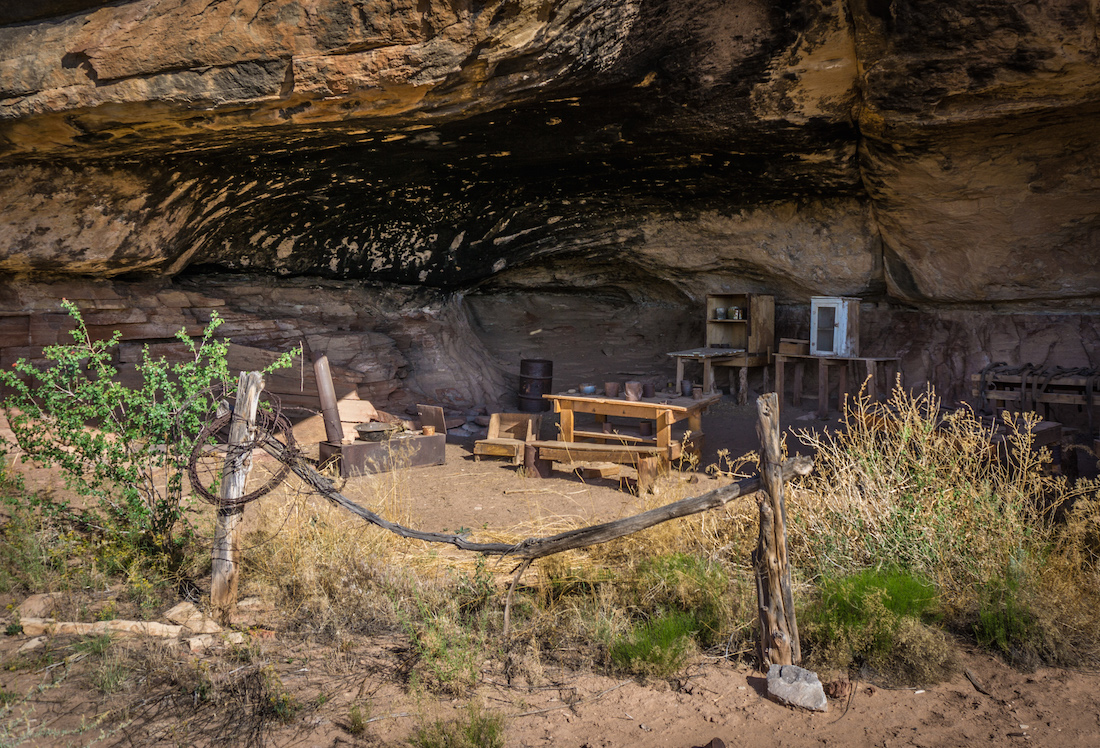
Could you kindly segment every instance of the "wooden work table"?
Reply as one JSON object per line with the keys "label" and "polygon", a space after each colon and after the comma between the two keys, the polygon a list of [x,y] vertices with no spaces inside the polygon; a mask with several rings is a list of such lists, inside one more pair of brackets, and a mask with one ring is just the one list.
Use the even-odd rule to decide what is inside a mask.
{"label": "wooden work table", "polygon": [[816,414],[821,419],[827,418],[829,410],[830,372],[834,369],[838,371],[837,396],[838,411],[843,405],[844,398],[849,392],[848,370],[851,365],[863,364],[864,373],[866,384],[866,393],[872,400],[877,399],[879,391],[879,376],[881,372],[884,392],[888,392],[891,385],[892,375],[897,375],[900,359],[896,357],[843,357],[800,354],[778,354],[774,355],[775,365],[775,386],[780,404],[784,403],[785,366],[788,362],[793,363],[795,368],[792,392],[792,405],[801,406],[804,367],[807,362],[816,362],[818,369],[818,402]]}
{"label": "wooden work table", "polygon": [[[643,398],[637,401],[588,395],[559,394],[542,396],[553,402],[554,410],[560,417],[561,442],[575,442],[581,439],[657,446],[666,451],[667,459],[679,459],[683,445],[672,440],[672,424],[687,419],[694,449],[702,446],[702,413],[722,397],[718,394],[707,395],[698,400],[688,397],[665,397]],[[574,413],[587,413],[596,416],[597,423],[603,424],[610,417],[656,420],[656,426],[652,436],[643,436],[634,432],[608,433],[601,430],[588,430],[575,428]]]}

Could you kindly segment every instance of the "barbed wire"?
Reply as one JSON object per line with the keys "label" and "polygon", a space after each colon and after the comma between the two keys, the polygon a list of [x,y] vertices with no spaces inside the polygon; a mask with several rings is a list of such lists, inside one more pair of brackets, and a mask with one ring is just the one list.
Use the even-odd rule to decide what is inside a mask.
{"label": "barbed wire", "polygon": [[199,463],[203,457],[215,452],[227,462],[240,460],[271,440],[281,441],[288,456],[305,459],[298,448],[290,422],[283,414],[279,398],[265,392],[265,401],[257,411],[254,425],[249,430],[249,439],[239,444],[228,445],[228,428],[234,416],[233,411],[227,407],[206,424],[197,437],[188,464],[188,476],[193,490],[205,501],[220,508],[230,508],[239,507],[256,500],[272,491],[282,483],[290,471],[289,460],[279,460],[279,466],[263,484],[254,490],[237,498],[227,498],[210,490],[203,482],[199,472]]}

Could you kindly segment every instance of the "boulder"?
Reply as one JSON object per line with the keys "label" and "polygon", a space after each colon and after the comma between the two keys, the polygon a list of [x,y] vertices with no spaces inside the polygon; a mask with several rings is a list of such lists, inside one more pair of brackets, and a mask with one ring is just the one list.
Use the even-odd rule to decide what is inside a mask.
{"label": "boulder", "polygon": [[771,664],[767,676],[767,691],[769,696],[781,703],[814,711],[828,711],[828,702],[821,683],[816,673],[797,666]]}

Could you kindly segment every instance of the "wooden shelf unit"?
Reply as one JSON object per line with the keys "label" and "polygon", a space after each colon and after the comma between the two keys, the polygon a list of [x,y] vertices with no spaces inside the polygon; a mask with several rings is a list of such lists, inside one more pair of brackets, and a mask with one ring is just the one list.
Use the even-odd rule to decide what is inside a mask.
{"label": "wooden shelf unit", "polygon": [[[775,345],[774,320],[774,297],[770,295],[750,294],[708,294],[706,298],[705,344],[708,349],[731,349],[731,358],[716,362],[715,365],[743,367],[764,366],[770,364]],[[731,307],[741,308],[741,319],[728,319],[718,319],[714,311],[719,308],[727,309]],[[744,351],[735,353],[737,349]]]}

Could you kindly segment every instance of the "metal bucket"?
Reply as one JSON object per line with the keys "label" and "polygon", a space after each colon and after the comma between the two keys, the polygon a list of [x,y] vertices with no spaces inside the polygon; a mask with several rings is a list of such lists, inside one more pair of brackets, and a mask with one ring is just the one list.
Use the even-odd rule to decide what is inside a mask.
{"label": "metal bucket", "polygon": [[551,393],[553,362],[545,359],[521,359],[520,366],[519,408],[520,412],[542,412],[550,409],[550,401],[544,399],[542,395]]}

